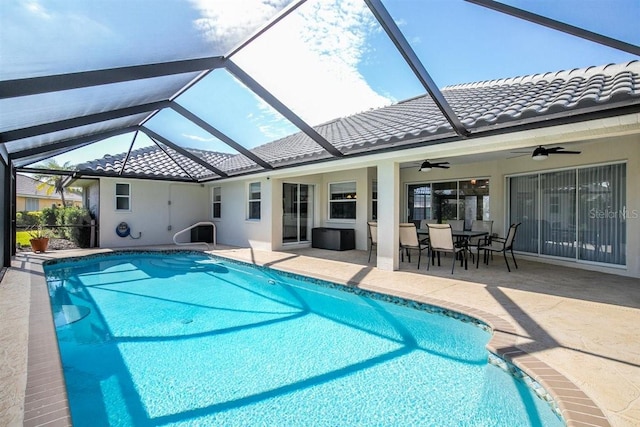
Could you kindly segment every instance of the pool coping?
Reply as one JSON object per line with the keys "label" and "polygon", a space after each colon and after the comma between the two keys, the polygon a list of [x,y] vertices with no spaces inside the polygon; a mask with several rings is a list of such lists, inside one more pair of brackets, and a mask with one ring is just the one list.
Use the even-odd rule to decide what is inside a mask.
{"label": "pool coping", "polygon": [[[402,291],[392,292],[388,289],[351,281],[345,283],[328,276],[252,262],[225,254],[205,254],[246,264],[259,266],[347,287],[417,302],[458,313],[479,320],[490,327],[492,335],[486,349],[508,363],[503,368],[517,375],[520,370],[542,387],[552,398],[566,426],[607,426],[611,425],[602,411],[580,388],[558,371],[536,357],[519,348],[516,344],[517,331],[510,322],[496,315],[471,307]],[[63,373],[46,283],[44,276],[32,275],[29,326],[27,382],[24,403],[24,426],[72,426]],[[153,250],[145,249],[120,251],[67,257],[56,259],[52,263],[67,261],[72,258],[84,258],[130,252],[205,253],[192,250]],[[35,263],[38,267],[42,270],[43,265]]]}

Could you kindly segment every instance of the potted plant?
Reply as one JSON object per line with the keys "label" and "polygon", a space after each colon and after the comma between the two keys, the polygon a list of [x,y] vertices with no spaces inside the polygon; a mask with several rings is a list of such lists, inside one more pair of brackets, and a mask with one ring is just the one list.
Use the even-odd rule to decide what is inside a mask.
{"label": "potted plant", "polygon": [[44,252],[47,250],[49,242],[49,231],[45,229],[40,222],[32,227],[29,231],[30,238],[30,242],[33,252]]}

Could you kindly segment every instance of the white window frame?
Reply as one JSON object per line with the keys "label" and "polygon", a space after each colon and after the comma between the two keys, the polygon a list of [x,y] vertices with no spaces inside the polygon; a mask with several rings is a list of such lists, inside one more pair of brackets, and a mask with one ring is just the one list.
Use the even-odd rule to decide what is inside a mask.
{"label": "white window frame", "polygon": [[[377,184],[377,180],[373,180],[372,182],[371,191],[371,219],[373,220],[377,220],[377,211],[378,205],[377,207],[378,200],[377,196],[378,192]],[[375,211],[375,216],[374,214]]]}
{"label": "white window frame", "polygon": [[[328,208],[327,217],[329,221],[334,221],[355,222],[357,215],[357,181],[343,181],[339,182],[334,182],[328,183]],[[348,200],[332,200],[332,186],[337,185],[341,185],[344,184],[354,184],[354,194],[352,199]],[[353,203],[354,207],[354,218],[332,218],[332,203]]]}
{"label": "white window frame", "polygon": [[[132,203],[131,190],[131,183],[124,183],[120,182],[115,184],[114,194],[115,210],[119,212],[131,212]],[[127,209],[118,208],[118,199],[127,199]],[[118,186],[125,185],[128,190],[126,195],[124,194],[118,194]]]}
{"label": "white window frame", "polygon": [[[252,221],[257,221],[261,220],[261,208],[262,206],[261,201],[262,189],[261,182],[257,181],[258,182],[252,182],[248,183],[247,190],[247,220]],[[251,207],[253,203],[257,203],[259,207],[258,212],[258,217],[251,217],[252,210]],[[252,195],[256,192],[252,192],[252,186],[257,185],[259,190],[257,193],[259,194],[259,198],[252,198]]]}
{"label": "white window frame", "polygon": [[[217,186],[219,187],[213,187],[212,190],[211,194],[212,200],[212,208],[211,215],[212,219],[221,219],[222,199],[222,187]],[[215,215],[216,210],[216,206],[218,206],[218,216]],[[216,192],[218,193],[217,195],[218,199],[216,201]]]}

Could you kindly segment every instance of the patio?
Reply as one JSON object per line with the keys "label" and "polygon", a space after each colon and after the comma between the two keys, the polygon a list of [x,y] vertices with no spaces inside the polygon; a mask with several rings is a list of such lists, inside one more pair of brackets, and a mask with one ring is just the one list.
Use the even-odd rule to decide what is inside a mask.
{"label": "patio", "polygon": [[[635,327],[640,321],[640,288],[636,279],[540,263],[517,257],[520,269],[507,273],[503,260],[497,258],[487,267],[459,269],[452,276],[447,262],[428,271],[416,269],[416,261],[401,263],[399,272],[382,271],[367,263],[368,252],[356,250],[339,252],[319,249],[301,249],[283,252],[268,252],[242,248],[219,248],[212,253],[395,295],[432,303],[480,317],[490,322],[497,331],[489,346],[494,351],[506,354],[560,398],[560,405],[572,425],[593,425],[634,426],[640,418],[640,345]],[[27,339],[38,337],[39,346],[29,350],[44,355],[55,350],[55,340],[51,339],[51,325],[46,312],[41,312],[46,302],[40,263],[47,258],[69,256],[90,253],[86,251],[60,251],[43,254],[22,253],[15,257],[12,269],[7,271],[0,287],[0,305],[7,316],[0,328],[4,351],[1,372],[0,423],[4,425],[38,425],[54,420],[64,426],[67,421],[65,403],[36,406],[32,401],[23,405],[25,383],[28,396],[35,397],[35,390],[61,394],[60,372],[27,377],[27,364],[32,375],[35,362],[45,363],[33,353],[27,363]],[[46,364],[56,369],[57,364],[48,357]],[[30,308],[31,325],[24,313]],[[151,249],[176,249],[166,246]],[[602,411],[592,406],[591,399]],[[531,355],[521,354],[518,348]]]}

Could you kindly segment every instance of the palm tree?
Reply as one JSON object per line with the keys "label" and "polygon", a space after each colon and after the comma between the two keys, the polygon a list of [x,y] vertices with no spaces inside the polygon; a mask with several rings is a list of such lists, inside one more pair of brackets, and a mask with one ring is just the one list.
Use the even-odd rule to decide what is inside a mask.
{"label": "palm tree", "polygon": [[[53,192],[60,194],[62,202],[62,206],[66,207],[64,183],[65,179],[65,175],[54,175],[43,174],[39,175],[35,175],[34,179],[42,182],[36,186],[37,190],[45,190],[47,195],[51,195]],[[51,170],[71,170],[72,166],[69,161],[66,162],[62,165],[58,164],[55,159],[49,159],[43,166],[44,169]]]}

